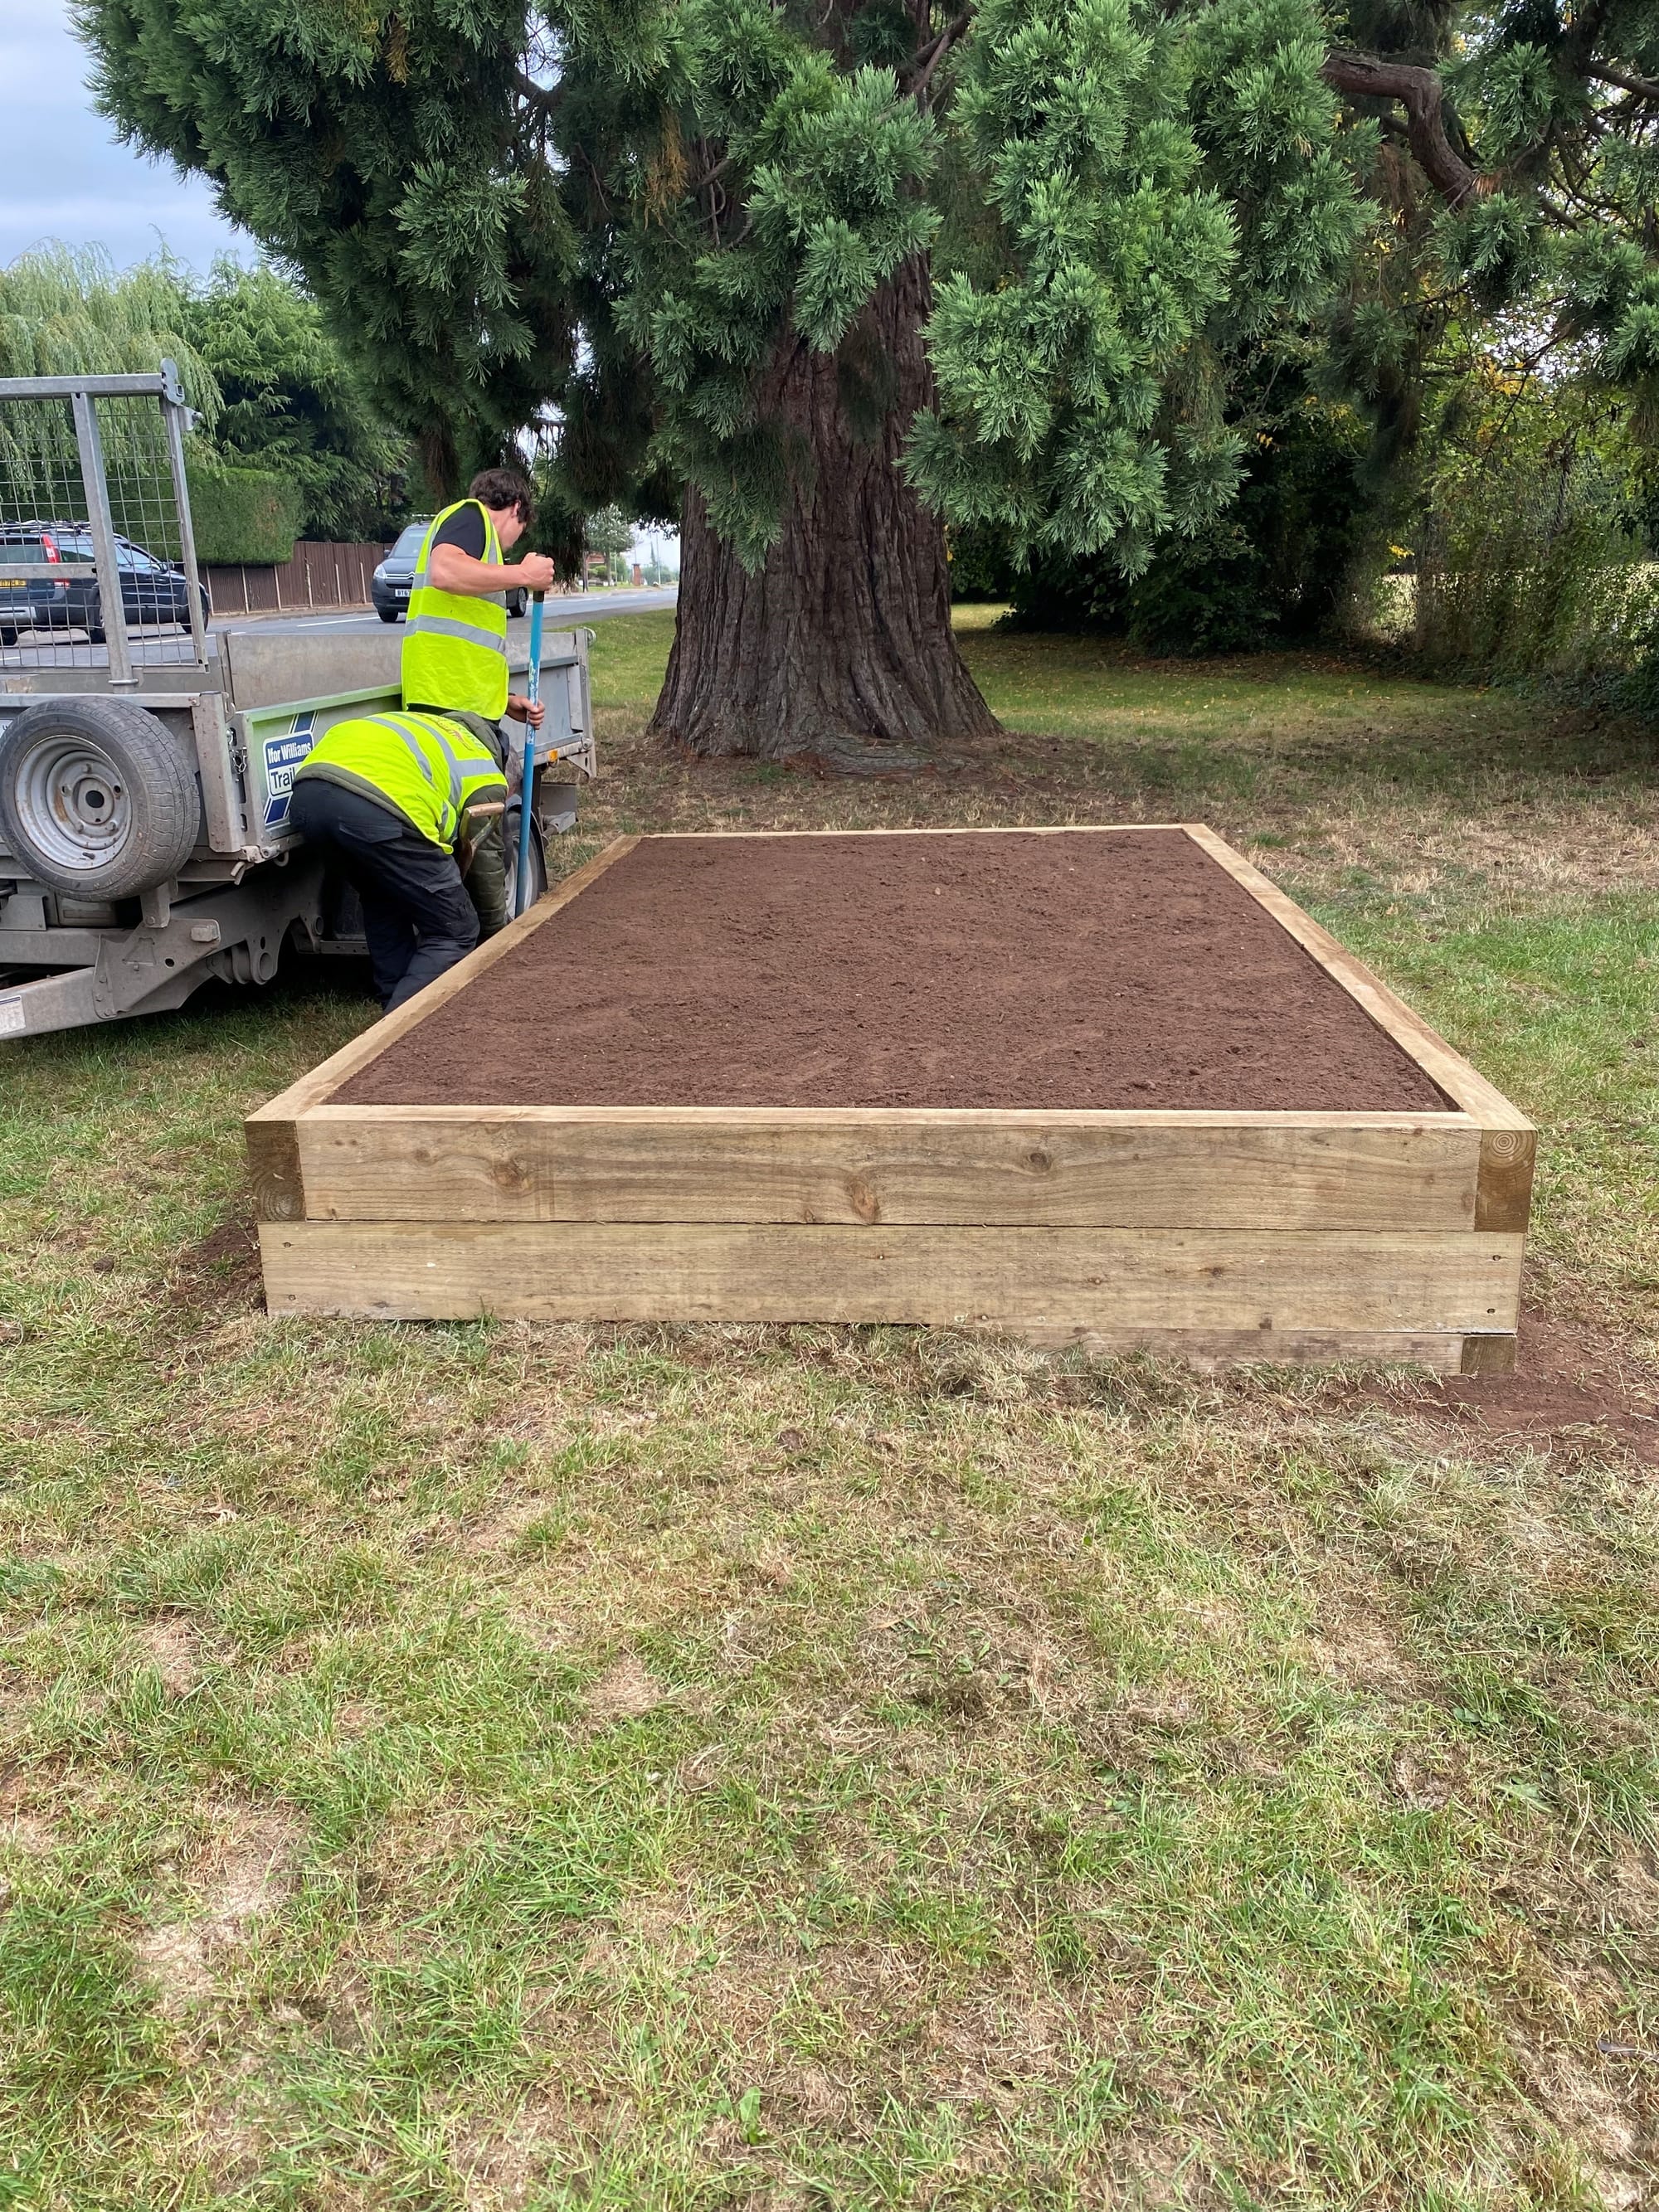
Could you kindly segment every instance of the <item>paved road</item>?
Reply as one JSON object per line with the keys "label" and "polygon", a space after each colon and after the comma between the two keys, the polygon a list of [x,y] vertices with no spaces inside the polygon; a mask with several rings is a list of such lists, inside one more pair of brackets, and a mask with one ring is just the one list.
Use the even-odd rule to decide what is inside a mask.
{"label": "paved road", "polygon": [[[546,601],[545,621],[550,627],[568,627],[608,616],[674,606],[677,591],[672,586],[655,589],[619,588],[604,592],[553,595]],[[379,617],[372,613],[319,611],[313,613],[290,616],[232,617],[215,620],[214,629],[240,627],[255,622],[261,631],[300,632],[319,627],[351,633],[376,634],[383,628]]]}
{"label": "paved road", "polygon": [[[652,589],[618,588],[605,592],[555,595],[547,600],[545,618],[550,629],[585,624],[611,616],[674,606],[678,593],[672,586]],[[15,648],[0,649],[0,674],[41,667],[101,668],[107,665],[107,649],[90,645],[79,633],[54,637],[44,632],[36,634]],[[320,631],[377,635],[387,628],[374,612],[320,611],[302,614],[218,617],[210,626],[214,633],[240,627],[292,635]],[[131,640],[135,661],[149,666],[187,664],[191,654],[191,641],[185,633],[167,632],[154,635],[136,633]],[[516,639],[527,635],[528,617],[512,624],[509,632]]]}

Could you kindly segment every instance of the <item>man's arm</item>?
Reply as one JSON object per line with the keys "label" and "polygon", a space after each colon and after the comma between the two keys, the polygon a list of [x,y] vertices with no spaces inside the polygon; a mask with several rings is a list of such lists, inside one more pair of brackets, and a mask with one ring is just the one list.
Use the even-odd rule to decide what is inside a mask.
{"label": "man's arm", "polygon": [[532,552],[510,566],[487,563],[450,543],[434,545],[428,562],[431,582],[441,591],[463,595],[495,596],[510,589],[550,590],[556,580],[554,564],[549,557]]}

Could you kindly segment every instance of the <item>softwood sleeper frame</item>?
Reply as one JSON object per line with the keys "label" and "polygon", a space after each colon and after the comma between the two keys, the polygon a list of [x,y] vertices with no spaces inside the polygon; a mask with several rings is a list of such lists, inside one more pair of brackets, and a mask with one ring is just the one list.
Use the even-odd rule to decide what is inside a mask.
{"label": "softwood sleeper frame", "polygon": [[[409,1319],[513,1316],[614,1321],[891,1322],[1002,1329],[1046,1342],[1177,1352],[1203,1360],[1389,1359],[1466,1374],[1511,1368],[1536,1136],[1528,1120],[1324,930],[1206,826],[1182,829],[1274,918],[1454,1103],[1447,1113],[358,1105],[330,1103],[348,1079],[549,922],[641,841],[621,837],[502,933],[247,1120],[270,1310]],[[1112,828],[1042,832],[1109,836]]]}

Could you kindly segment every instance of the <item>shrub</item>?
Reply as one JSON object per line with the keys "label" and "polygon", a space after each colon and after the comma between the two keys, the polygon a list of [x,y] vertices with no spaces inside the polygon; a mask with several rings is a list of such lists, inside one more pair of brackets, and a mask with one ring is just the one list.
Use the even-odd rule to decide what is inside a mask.
{"label": "shrub", "polygon": [[981,524],[951,529],[949,533],[951,597],[953,603],[996,603],[1012,599],[1016,580],[1005,533],[994,525]]}
{"label": "shrub", "polygon": [[1048,558],[1014,582],[1012,618],[1020,627],[1106,631],[1159,654],[1227,653],[1307,642],[1329,626],[1371,526],[1372,496],[1363,476],[1368,433],[1355,412],[1308,393],[1259,434],[1236,502],[1191,537],[1163,539],[1141,576],[1127,580],[1108,555],[1087,562]]}
{"label": "shrub", "polygon": [[204,563],[259,565],[285,562],[292,557],[302,517],[302,495],[296,483],[276,473],[234,467],[198,459],[187,464],[187,475],[198,562]]}
{"label": "shrub", "polygon": [[1612,704],[1651,713],[1659,708],[1659,571],[1639,533],[1637,519],[1601,457],[1569,444],[1556,456],[1541,457],[1519,441],[1489,451],[1480,465],[1447,471],[1432,487],[1417,536],[1415,641],[1425,659],[1437,667],[1486,680],[1544,679]]}

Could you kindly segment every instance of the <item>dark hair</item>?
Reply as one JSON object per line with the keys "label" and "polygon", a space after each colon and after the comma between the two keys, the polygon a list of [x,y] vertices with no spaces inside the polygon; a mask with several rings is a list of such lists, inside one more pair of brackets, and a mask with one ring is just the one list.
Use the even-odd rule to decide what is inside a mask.
{"label": "dark hair", "polygon": [[520,471],[508,465],[484,469],[474,477],[469,487],[469,497],[495,511],[514,507],[526,527],[534,520],[535,503],[531,484]]}

